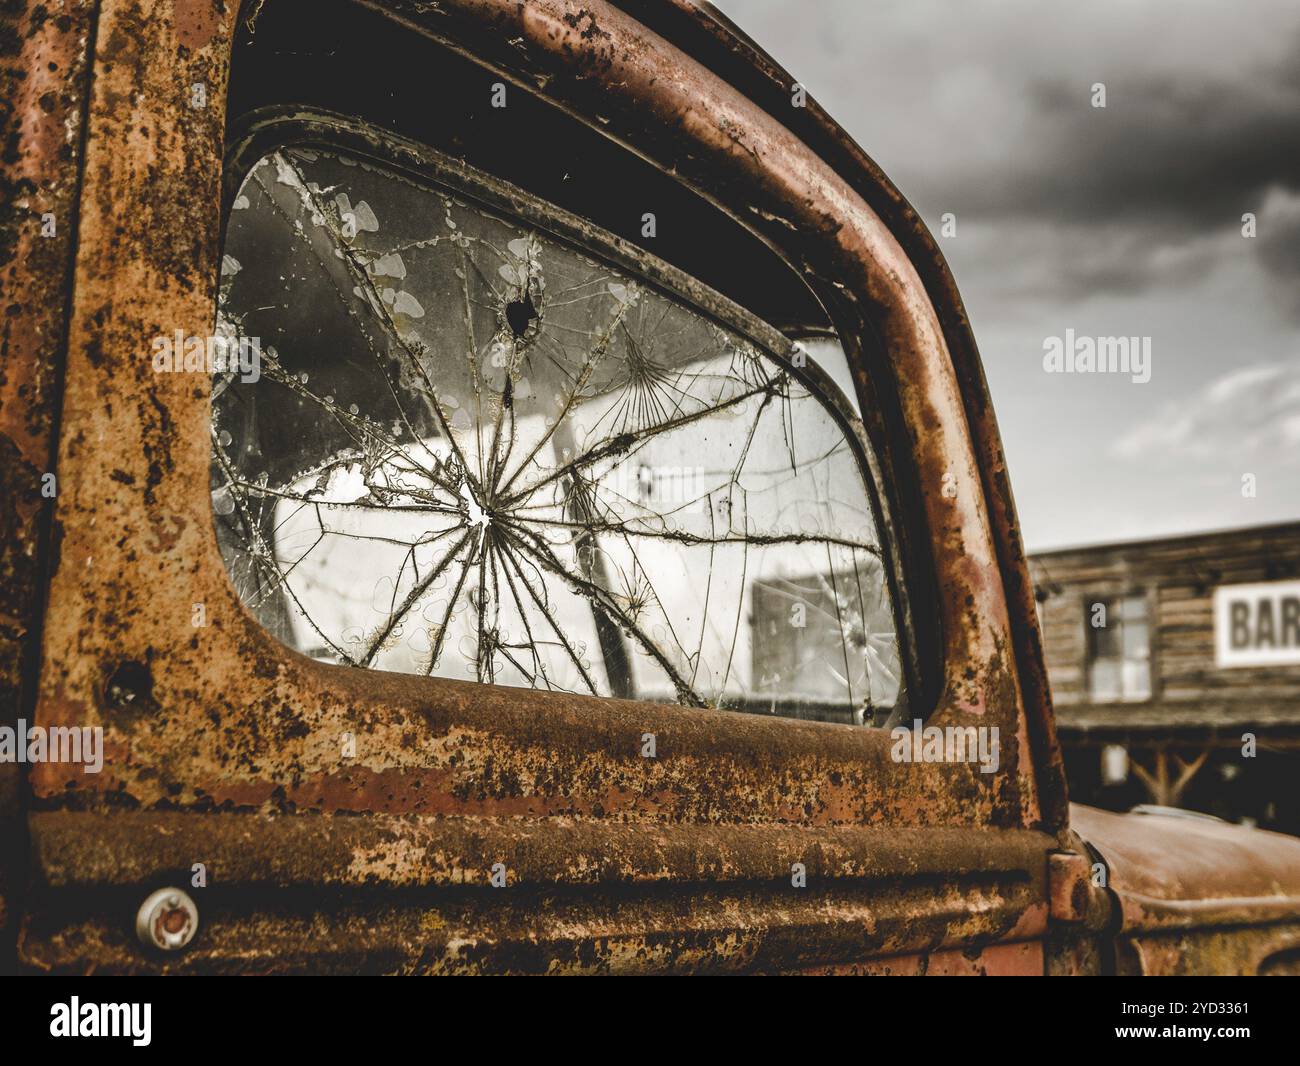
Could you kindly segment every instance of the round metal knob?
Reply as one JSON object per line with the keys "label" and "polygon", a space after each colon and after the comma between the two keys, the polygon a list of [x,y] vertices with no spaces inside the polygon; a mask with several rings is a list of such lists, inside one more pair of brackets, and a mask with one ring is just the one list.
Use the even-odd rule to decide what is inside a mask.
{"label": "round metal knob", "polygon": [[198,914],[196,905],[187,893],[178,888],[164,888],[151,893],[141,905],[136,918],[136,934],[144,945],[166,951],[178,951],[190,943],[198,929]]}

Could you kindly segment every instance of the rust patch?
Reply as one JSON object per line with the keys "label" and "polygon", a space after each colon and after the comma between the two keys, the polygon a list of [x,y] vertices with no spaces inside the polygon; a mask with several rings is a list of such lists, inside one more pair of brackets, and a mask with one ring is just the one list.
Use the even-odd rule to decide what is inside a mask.
{"label": "rust patch", "polygon": [[[0,313],[0,495],[5,501],[0,510],[0,725],[12,726],[29,709],[34,698],[43,578],[49,564],[48,533],[55,471],[54,456],[74,237],[78,221],[78,184],[94,2],[84,1],[61,4],[54,13],[45,3],[6,3],[0,18],[0,201],[0,290],[4,295]],[[0,764],[0,904],[0,958],[11,950],[15,893],[21,881],[25,830],[20,816],[26,798],[18,764]]]}
{"label": "rust patch", "polygon": [[180,46],[190,51],[197,51],[208,47],[226,27],[228,20],[228,7],[239,7],[237,0],[230,0],[229,4],[223,0],[174,0],[173,15],[176,37]]}

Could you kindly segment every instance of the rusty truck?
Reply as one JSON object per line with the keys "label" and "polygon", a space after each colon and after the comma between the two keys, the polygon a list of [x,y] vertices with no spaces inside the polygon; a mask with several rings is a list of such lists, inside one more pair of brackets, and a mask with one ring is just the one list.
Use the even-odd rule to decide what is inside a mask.
{"label": "rusty truck", "polygon": [[941,250],[905,197],[793,77],[712,6],[687,0],[17,0],[4,7],[0,603],[0,926],[7,967],[32,973],[771,972],[901,974],[1290,973],[1300,963],[1300,840],[1173,811],[1111,813],[1070,805],[1010,478],[974,338]]}

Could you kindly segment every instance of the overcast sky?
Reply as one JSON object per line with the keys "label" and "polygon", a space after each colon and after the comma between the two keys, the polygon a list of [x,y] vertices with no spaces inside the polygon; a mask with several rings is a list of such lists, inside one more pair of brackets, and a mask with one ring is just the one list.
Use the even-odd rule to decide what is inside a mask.
{"label": "overcast sky", "polygon": [[[1093,0],[1089,4],[1012,0],[721,0],[717,5],[790,70],[888,173],[938,236],[945,212],[956,214],[957,236],[940,239],[970,313],[1000,422],[1029,549],[1300,519],[1300,4],[1293,0],[1200,3],[1189,0]],[[1049,374],[1043,370],[1044,341],[1071,330],[1080,337],[1150,336],[1151,380],[1141,385],[1126,375]],[[1257,236],[1242,236],[1242,214],[1257,215]],[[1093,84],[1105,83],[1106,108],[1092,107]],[[1256,497],[1241,494],[1244,474],[1255,475]]]}

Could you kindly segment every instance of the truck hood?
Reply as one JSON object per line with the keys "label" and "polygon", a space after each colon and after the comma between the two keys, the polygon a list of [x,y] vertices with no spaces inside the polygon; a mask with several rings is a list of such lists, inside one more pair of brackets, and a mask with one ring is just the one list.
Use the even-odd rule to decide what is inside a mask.
{"label": "truck hood", "polygon": [[1071,827],[1098,853],[1108,867],[1108,885],[1120,899],[1123,930],[1147,930],[1261,923],[1300,918],[1300,838],[1239,826],[1212,819],[1154,814],[1116,814],[1072,803],[1070,810]]}

